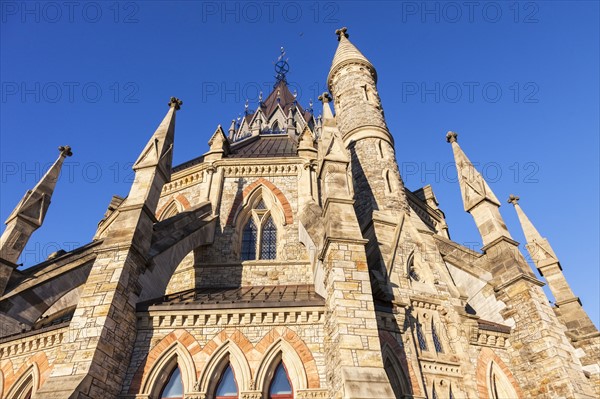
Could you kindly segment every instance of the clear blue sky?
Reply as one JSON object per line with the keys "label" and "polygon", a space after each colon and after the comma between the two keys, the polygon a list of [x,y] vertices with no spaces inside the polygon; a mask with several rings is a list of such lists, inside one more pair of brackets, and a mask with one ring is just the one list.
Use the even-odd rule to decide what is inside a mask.
{"label": "clear blue sky", "polygon": [[[43,168],[56,159],[58,145],[70,144],[74,151],[59,182],[44,226],[34,234],[22,260],[29,267],[60,247],[68,249],[89,242],[113,194],[127,195],[131,177],[130,166],[166,112],[169,97],[175,95],[185,101],[177,119],[175,163],[180,163],[206,152],[207,141],[219,123],[226,127],[242,111],[246,96],[254,108],[260,87],[267,94],[273,79],[273,62],[284,45],[292,68],[287,78],[298,91],[301,104],[305,105],[321,93],[336,46],[335,29],[347,25],[351,40],[376,66],[379,76],[378,86],[389,126],[395,138],[398,162],[408,188],[415,189],[431,183],[448,220],[453,240],[480,249],[480,238],[470,215],[463,211],[451,150],[444,137],[447,130],[457,130],[462,148],[483,171],[496,195],[504,202],[510,193],[519,194],[525,211],[558,254],[569,282],[597,325],[599,318],[599,40],[599,2],[479,2],[471,6],[462,2],[203,2],[182,1],[80,2],[1,2],[0,119],[1,194],[0,217],[4,220],[27,189],[33,187]],[[500,209],[515,240],[525,242],[513,208],[506,204]]]}

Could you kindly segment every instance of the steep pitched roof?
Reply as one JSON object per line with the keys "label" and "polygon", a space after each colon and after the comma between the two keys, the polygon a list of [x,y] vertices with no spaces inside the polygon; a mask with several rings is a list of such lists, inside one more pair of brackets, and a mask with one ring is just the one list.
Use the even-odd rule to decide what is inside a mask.
{"label": "steep pitched roof", "polygon": [[[286,115],[289,111],[295,104],[296,99],[289,89],[285,81],[279,81],[274,87],[272,91],[266,99],[261,105],[263,111],[267,118],[270,118],[273,113],[279,104]],[[299,109],[302,114],[304,114],[304,110],[297,104]]]}
{"label": "steep pitched roof", "polygon": [[294,140],[290,139],[287,135],[261,135],[246,140],[231,148],[231,153],[227,156],[230,158],[249,158],[272,157],[282,157],[297,156],[297,145]]}

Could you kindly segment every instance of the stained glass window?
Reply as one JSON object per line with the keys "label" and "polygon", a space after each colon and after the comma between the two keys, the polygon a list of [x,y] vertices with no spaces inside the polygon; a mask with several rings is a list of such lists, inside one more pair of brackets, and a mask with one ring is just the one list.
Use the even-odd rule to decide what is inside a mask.
{"label": "stained glass window", "polygon": [[183,386],[180,369],[177,366],[172,372],[160,396],[161,399],[178,399],[183,398]]}
{"label": "stained glass window", "polygon": [[215,395],[217,399],[236,398],[238,397],[238,390],[233,371],[229,364],[223,372],[217,387]]}
{"label": "stained glass window", "polygon": [[260,210],[265,210],[266,208],[264,201],[263,202],[262,198],[256,206],[255,209]]}
{"label": "stained glass window", "polygon": [[267,221],[263,226],[261,238],[261,259],[276,259],[277,235],[277,230],[275,225],[271,217],[269,216]]}
{"label": "stained glass window", "polygon": [[437,331],[434,323],[432,319],[432,336],[436,352],[439,353],[444,353],[443,348],[438,335],[437,332]]}
{"label": "stained glass window", "polygon": [[432,399],[438,399],[438,396],[435,388],[435,384],[432,388]]}
{"label": "stained glass window", "polygon": [[255,224],[252,218],[250,218],[243,231],[242,238],[241,260],[255,260],[256,258],[257,229]]}
{"label": "stained glass window", "polygon": [[455,399],[453,394],[452,387],[450,387],[449,394],[449,399]]}
{"label": "stained glass window", "polygon": [[270,386],[269,393],[269,398],[276,399],[292,398],[292,389],[291,384],[288,378],[283,362],[280,362],[276,369]]}
{"label": "stained glass window", "polygon": [[427,344],[422,330],[422,326],[418,319],[417,321],[416,319],[416,329],[417,337],[420,349],[423,350],[427,350]]}

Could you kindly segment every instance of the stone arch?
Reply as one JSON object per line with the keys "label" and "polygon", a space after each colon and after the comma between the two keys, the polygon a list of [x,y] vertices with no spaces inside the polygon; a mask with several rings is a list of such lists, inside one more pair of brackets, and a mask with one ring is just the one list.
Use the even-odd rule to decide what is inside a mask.
{"label": "stone arch", "polygon": [[0,366],[0,373],[2,376],[0,387],[0,398],[4,398],[4,394],[7,390],[9,386],[14,380],[14,374],[12,361],[8,359],[3,360]]}
{"label": "stone arch", "polygon": [[245,204],[247,204],[251,194],[260,186],[264,187],[268,191],[275,197],[282,212],[283,225],[292,224],[293,222],[293,214],[291,206],[289,202],[281,190],[278,188],[271,182],[261,177],[246,187],[242,192],[237,194],[227,219],[227,224],[231,226],[235,225],[238,215],[243,208]]}
{"label": "stone arch", "polygon": [[140,393],[154,395],[156,389],[162,388],[161,379],[166,373],[164,371],[174,369],[177,364],[180,368],[185,391],[192,391],[196,380],[197,374],[195,364],[193,358],[200,350],[200,346],[191,334],[185,330],[177,330],[170,333],[151,349],[136,371],[129,389],[129,394],[135,394]]}
{"label": "stone arch", "polygon": [[[489,348],[483,348],[479,355],[476,374],[477,387],[480,399],[490,399],[514,397],[524,397],[519,385],[511,372],[502,360]],[[498,379],[496,382],[500,391],[499,397],[493,394],[493,384],[492,377],[497,375]],[[510,396],[502,395],[501,393],[506,393]]]}
{"label": "stone arch", "polygon": [[161,221],[173,216],[178,213],[191,208],[191,206],[188,200],[184,195],[180,193],[176,196],[171,196],[171,198],[164,203],[163,206],[156,211],[155,215],[158,220]]}
{"label": "stone arch", "polygon": [[397,397],[401,397],[405,395],[410,395],[412,392],[412,387],[406,375],[407,374],[398,357],[386,342],[382,347],[382,358],[385,370],[393,390]]}
{"label": "stone arch", "polygon": [[380,331],[379,336],[382,349],[382,356],[385,363],[386,356],[389,356],[397,362],[395,366],[400,367],[406,382],[408,383],[409,393],[418,396],[422,395],[422,391],[416,374],[411,364],[407,359],[404,349],[400,345],[397,339],[388,331]]}
{"label": "stone arch", "polygon": [[320,382],[315,360],[310,350],[299,336],[292,330],[286,327],[281,326],[273,328],[256,346],[256,350],[263,356],[256,369],[256,390],[263,390],[268,389],[268,385],[273,372],[279,361],[282,360],[287,368],[294,391],[301,389],[313,389],[320,388]]}
{"label": "stone arch", "polygon": [[11,387],[8,391],[6,398],[9,399],[24,399],[26,394],[30,391],[33,395],[37,391],[41,384],[40,381],[40,371],[36,363],[34,361],[32,364],[28,365],[24,371],[17,374],[19,376],[15,383]]}
{"label": "stone arch", "polygon": [[198,381],[197,391],[206,393],[211,398],[219,380],[219,377],[228,364],[231,364],[238,386],[238,392],[244,391],[252,389],[251,387],[252,373],[246,357],[244,353],[236,343],[232,339],[227,339],[222,345],[213,352],[211,357],[204,368]]}

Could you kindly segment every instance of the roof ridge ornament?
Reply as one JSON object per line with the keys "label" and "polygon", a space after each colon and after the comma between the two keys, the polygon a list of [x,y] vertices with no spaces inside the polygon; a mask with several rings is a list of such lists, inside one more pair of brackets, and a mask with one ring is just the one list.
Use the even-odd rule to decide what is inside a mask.
{"label": "roof ridge ornament", "polygon": [[276,75],[275,77],[276,81],[274,86],[277,86],[281,82],[287,83],[286,76],[289,71],[290,67],[289,66],[288,59],[283,59],[286,53],[285,52],[284,47],[281,47],[279,56],[275,65],[275,69]]}
{"label": "roof ridge ornament", "polygon": [[338,28],[335,32],[337,36],[338,34],[338,41],[340,41],[342,37],[348,38],[349,36],[349,34],[347,34],[347,27],[343,27],[339,29]]}
{"label": "roof ridge ornament", "polygon": [[327,92],[323,92],[318,98],[318,100],[324,103],[328,103],[331,102],[332,99],[329,93]]}
{"label": "roof ridge ornament", "polygon": [[179,110],[180,109],[183,102],[179,99],[175,97],[171,97],[168,106],[171,107],[175,108],[175,110]]}
{"label": "roof ridge ornament", "polygon": [[448,131],[446,135],[446,139],[448,143],[452,143],[457,142],[457,138],[458,134],[457,133],[452,131]]}

